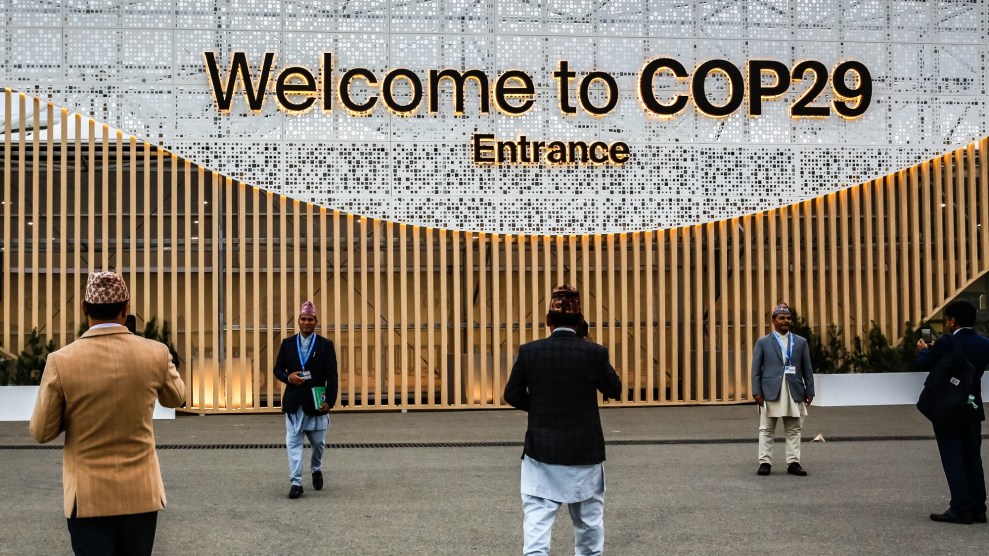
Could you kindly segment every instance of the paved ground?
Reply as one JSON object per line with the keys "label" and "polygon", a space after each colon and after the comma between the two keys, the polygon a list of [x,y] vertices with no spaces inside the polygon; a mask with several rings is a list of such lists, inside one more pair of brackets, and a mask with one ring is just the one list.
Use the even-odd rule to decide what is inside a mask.
{"label": "paved ground", "polygon": [[[185,417],[154,424],[170,505],[159,517],[156,554],[508,555],[521,553],[521,513],[518,489],[520,443],[525,427],[524,413],[512,411],[471,412],[347,413],[332,415],[326,488],[318,493],[309,487],[301,500],[287,500],[287,464],[283,449],[263,446],[285,442],[280,415]],[[806,479],[786,475],[779,464],[770,477],[756,477],[755,406],[607,409],[602,412],[609,447],[607,464],[606,553],[614,555],[698,554],[981,554],[989,544],[989,526],[937,524],[928,520],[927,513],[945,508],[947,491],[928,426],[912,407],[813,408],[804,429],[805,441],[821,433],[828,442],[803,444],[803,461],[810,474]],[[68,554],[68,537],[61,511],[61,450],[17,448],[33,445],[24,423],[0,423],[0,554]],[[553,555],[573,554],[568,514],[560,512],[554,535]]]}

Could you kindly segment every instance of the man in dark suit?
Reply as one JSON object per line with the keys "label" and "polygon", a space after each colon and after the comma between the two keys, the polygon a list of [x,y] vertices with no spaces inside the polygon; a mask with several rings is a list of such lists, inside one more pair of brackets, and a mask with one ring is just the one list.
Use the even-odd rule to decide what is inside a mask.
{"label": "man in dark suit", "polygon": [[[303,465],[303,439],[308,436],[312,449],[311,460],[312,483],[315,490],[322,490],[323,478],[321,470],[325,436],[329,423],[328,411],[335,405],[338,384],[337,365],[334,347],[331,341],[315,333],[318,318],[314,304],[307,300],[300,308],[298,320],[299,333],[283,340],[277,356],[273,372],[276,378],[286,384],[282,397],[282,408],[286,421],[286,442],[288,453],[291,484],[289,498],[297,500],[304,492],[301,482]],[[325,399],[317,406],[314,390],[318,387],[325,388]]]}
{"label": "man in dark suit", "polygon": [[753,399],[760,405],[759,462],[758,475],[769,475],[771,471],[775,429],[778,421],[782,418],[786,436],[786,449],[787,473],[798,476],[807,476],[800,462],[800,445],[803,420],[815,395],[813,372],[807,340],[790,331],[792,323],[790,310],[787,304],[781,302],[771,313],[773,332],[757,341],[754,349],[751,371]]}
{"label": "man in dark suit", "polygon": [[561,504],[567,503],[574,529],[575,555],[600,555],[604,545],[603,511],[605,486],[603,466],[605,446],[598,408],[598,391],[613,399],[621,396],[621,382],[610,362],[606,348],[577,336],[575,329],[582,320],[579,295],[575,288],[564,284],[553,290],[546,322],[552,332],[551,337],[521,345],[503,396],[508,404],[529,413],[521,469],[521,491],[524,515],[524,555],[548,554],[555,515]]}
{"label": "man in dark suit", "polygon": [[958,301],[948,304],[943,310],[945,334],[930,347],[922,340],[918,341],[917,367],[923,370],[932,370],[946,354],[954,352],[956,343],[963,356],[977,369],[972,393],[974,409],[968,417],[953,423],[933,423],[933,428],[951,497],[947,511],[929,515],[935,521],[968,524],[975,522],[986,523],[986,489],[981,454],[981,430],[985,415],[981,390],[981,383],[984,370],[989,361],[989,339],[977,334],[973,329],[976,319],[976,308],[968,302]]}

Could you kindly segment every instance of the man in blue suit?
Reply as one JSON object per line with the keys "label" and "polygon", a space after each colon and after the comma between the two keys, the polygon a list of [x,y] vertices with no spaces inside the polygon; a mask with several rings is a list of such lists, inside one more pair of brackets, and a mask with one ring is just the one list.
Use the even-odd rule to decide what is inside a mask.
{"label": "man in blue suit", "polygon": [[787,473],[798,476],[808,475],[800,463],[800,448],[802,423],[815,394],[813,372],[807,340],[791,332],[791,313],[787,304],[781,302],[771,313],[773,332],[759,339],[754,349],[751,373],[753,398],[760,406],[759,462],[758,475],[769,475],[771,471],[775,427],[782,418],[786,435],[786,449]]}
{"label": "man in blue suit", "polygon": [[[281,400],[286,426],[286,442],[288,453],[291,484],[289,498],[297,500],[304,492],[301,482],[303,466],[303,439],[308,436],[312,449],[311,460],[312,483],[315,490],[322,490],[323,478],[321,471],[325,437],[329,422],[328,412],[335,405],[338,384],[337,365],[334,347],[331,341],[315,333],[318,318],[314,304],[307,300],[300,308],[298,320],[299,333],[283,340],[278,353],[273,371],[276,378],[286,384]],[[325,401],[317,407],[314,396],[315,387],[325,387]]]}
{"label": "man in blue suit", "polygon": [[918,341],[917,367],[928,371],[934,368],[939,360],[947,354],[954,352],[956,344],[964,357],[975,367],[976,374],[973,386],[974,407],[970,415],[957,422],[933,423],[933,428],[951,497],[947,511],[929,515],[934,521],[964,524],[986,523],[986,489],[981,454],[981,430],[985,415],[981,390],[981,383],[984,370],[989,361],[989,339],[978,334],[973,329],[976,319],[977,309],[969,302],[957,301],[947,305],[943,310],[945,334],[930,347],[922,340]]}

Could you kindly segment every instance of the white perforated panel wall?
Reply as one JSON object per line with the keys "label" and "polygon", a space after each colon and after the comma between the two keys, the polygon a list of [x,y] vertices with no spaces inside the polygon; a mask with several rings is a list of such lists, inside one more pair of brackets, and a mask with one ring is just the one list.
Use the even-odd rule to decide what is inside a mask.
{"label": "white perforated panel wall", "polygon": [[[902,168],[986,135],[988,26],[987,1],[819,0],[703,1],[656,0],[568,1],[543,0],[337,1],[316,2],[243,0],[103,1],[3,0],[0,4],[0,79],[5,85],[76,110],[246,183],[344,211],[420,225],[501,232],[575,233],[656,229],[727,218],[807,199]],[[275,52],[277,68],[297,64],[318,71],[322,52],[333,52],[333,80],[359,66],[382,78],[391,69],[405,66],[425,80],[430,69],[481,69],[492,81],[504,70],[520,69],[532,76],[537,90],[534,110],[520,117],[479,113],[476,98],[469,95],[465,116],[454,116],[447,88],[439,114],[426,114],[425,105],[412,117],[394,116],[379,105],[368,118],[351,116],[336,103],[331,113],[284,114],[270,97],[261,114],[250,114],[240,94],[230,115],[221,115],[213,104],[202,52],[217,51],[224,73],[232,51],[245,51],[255,67],[265,52]],[[762,117],[746,117],[743,109],[722,120],[698,114],[692,106],[673,120],[651,119],[636,98],[637,76],[647,61],[662,56],[674,57],[690,70],[710,58],[724,58],[742,67],[748,59],[769,58],[790,65],[809,58],[832,66],[845,59],[866,63],[874,79],[872,106],[861,119],[791,119],[786,109],[804,87],[795,85],[782,99],[767,102]],[[470,139],[476,133],[490,133],[501,139],[626,142],[633,156],[624,166],[474,166]],[[552,73],[562,58],[580,75],[596,69],[614,75],[621,93],[617,107],[605,117],[560,114]],[[727,97],[723,81],[709,78],[712,100]],[[660,80],[656,92],[671,94],[687,87]],[[821,103],[833,98],[828,88]]]}

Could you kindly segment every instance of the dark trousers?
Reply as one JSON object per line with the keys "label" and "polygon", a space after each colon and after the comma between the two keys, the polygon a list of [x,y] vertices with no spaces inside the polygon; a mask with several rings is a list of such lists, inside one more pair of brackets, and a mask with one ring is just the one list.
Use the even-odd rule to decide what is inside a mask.
{"label": "dark trousers", "polygon": [[68,530],[70,534],[73,551],[76,556],[151,556],[156,531],[157,511],[139,514],[85,518],[72,517],[67,519]]}
{"label": "dark trousers", "polygon": [[981,456],[981,421],[974,420],[969,423],[961,425],[949,426],[934,424],[933,428],[939,451],[942,464],[951,495],[949,509],[954,512],[986,512],[986,491],[984,474]]}

